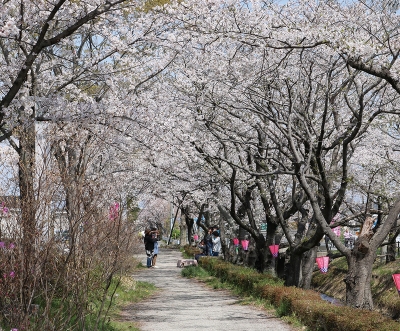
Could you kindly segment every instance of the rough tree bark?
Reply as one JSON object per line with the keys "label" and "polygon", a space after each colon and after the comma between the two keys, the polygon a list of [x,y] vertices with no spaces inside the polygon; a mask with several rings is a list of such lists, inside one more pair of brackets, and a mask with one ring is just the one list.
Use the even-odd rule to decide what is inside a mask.
{"label": "rough tree bark", "polygon": [[22,282],[21,302],[26,316],[28,316],[30,306],[34,291],[34,279],[31,270],[35,262],[36,236],[36,205],[34,184],[35,172],[35,152],[36,134],[34,121],[25,124],[24,132],[19,137],[19,148],[16,149],[19,155],[18,167],[19,169],[19,181],[20,197],[21,217],[22,239],[21,243],[22,247],[22,261],[23,265],[21,278]]}

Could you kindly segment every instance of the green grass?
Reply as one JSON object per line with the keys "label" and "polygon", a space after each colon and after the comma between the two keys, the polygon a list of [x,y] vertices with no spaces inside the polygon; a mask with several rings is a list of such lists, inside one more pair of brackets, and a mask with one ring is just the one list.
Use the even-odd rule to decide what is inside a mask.
{"label": "green grass", "polygon": [[[99,331],[123,331],[128,330],[135,331],[139,331],[137,325],[132,321],[123,317],[123,312],[131,310],[131,305],[141,301],[151,296],[156,290],[155,285],[145,282],[136,281],[132,276],[122,276],[119,283],[115,280],[112,285],[115,290],[115,292],[109,313],[105,320],[107,322],[100,324]],[[89,315],[87,320],[88,330],[91,324],[94,330],[94,318],[97,314],[97,307],[94,306],[93,314]],[[109,304],[109,300],[107,300],[107,305]]]}
{"label": "green grass", "polygon": [[204,280],[205,278],[209,277],[209,275],[207,271],[202,268],[198,266],[189,266],[182,269],[181,274],[183,277],[192,278],[199,278]]}
{"label": "green grass", "polygon": [[146,282],[135,281],[132,277],[125,277],[122,279],[121,286],[117,290],[116,294],[115,303],[111,312],[111,316],[109,326],[110,328],[103,331],[140,331],[135,322],[131,321],[124,320],[122,316],[124,311],[129,311],[132,304],[137,303],[151,296],[155,293],[157,289],[154,285]]}
{"label": "green grass", "polygon": [[122,285],[117,289],[117,293],[116,304],[123,305],[129,303],[136,303],[145,299],[152,295],[156,291],[156,287],[152,284],[146,282],[136,281],[131,277],[126,277],[123,280]]}
{"label": "green grass", "polygon": [[181,274],[183,277],[190,278],[195,278],[202,281],[203,282],[214,289],[232,289],[232,286],[229,284],[224,282],[217,278],[210,275],[206,270],[199,266],[189,266],[182,269]]}

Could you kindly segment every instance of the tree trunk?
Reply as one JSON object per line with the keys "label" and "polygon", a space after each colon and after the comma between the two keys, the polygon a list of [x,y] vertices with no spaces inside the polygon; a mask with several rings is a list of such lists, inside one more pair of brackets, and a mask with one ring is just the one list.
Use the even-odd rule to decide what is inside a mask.
{"label": "tree trunk", "polygon": [[372,269],[376,254],[375,250],[370,250],[367,254],[363,255],[358,249],[354,249],[348,261],[348,267],[349,267],[347,275],[345,279],[346,287],[346,303],[351,306],[364,309],[373,309],[373,304],[371,288]]}
{"label": "tree trunk", "polygon": [[66,207],[68,218],[68,229],[62,229],[69,231],[68,236],[69,248],[72,256],[74,256],[75,247],[76,241],[76,234],[80,219],[80,206],[81,208],[80,201],[81,195],[78,190],[76,183],[72,180],[69,185],[65,185],[64,189],[66,193]]}
{"label": "tree trunk", "polygon": [[397,238],[395,236],[393,242],[389,243],[387,247],[386,263],[392,262],[396,260],[396,252],[397,248],[395,239]]}
{"label": "tree trunk", "polygon": [[191,245],[195,245],[194,238],[193,241],[192,243],[192,238],[193,226],[194,222],[192,218],[186,217],[187,236],[189,238],[189,242]]}
{"label": "tree trunk", "polygon": [[[289,252],[290,254],[290,260],[287,267],[288,273],[287,277],[285,281],[285,285],[290,286],[302,287],[305,286],[310,286],[311,282],[312,272],[318,246],[323,236],[322,228],[316,224],[314,225],[310,225],[306,237],[300,241],[302,237],[298,231],[296,244],[291,247]],[[306,276],[305,280],[301,279]]]}
{"label": "tree trunk", "polygon": [[188,244],[188,236],[187,238],[188,233],[188,229],[186,223],[186,217],[185,213],[182,212],[182,209],[181,211],[181,220],[179,225],[180,227],[180,246],[182,247]]}
{"label": "tree trunk", "polygon": [[[192,234],[193,230],[194,220],[193,218],[189,216],[189,211],[188,207],[181,207],[182,220],[182,224],[184,224],[184,226],[186,226],[186,232],[187,240],[190,245],[195,245],[194,239],[193,241],[192,239]],[[185,231],[185,227],[182,228],[182,227],[180,228],[184,231]]]}
{"label": "tree trunk", "polygon": [[317,256],[318,247],[316,246],[311,249],[307,252],[303,254],[302,269],[302,277],[298,286],[304,289],[310,289],[313,272],[315,263],[315,260]]}
{"label": "tree trunk", "polygon": [[372,227],[373,227],[373,217],[367,217],[364,223],[359,237],[355,244],[355,247],[347,257],[348,271],[345,281],[346,285],[346,303],[351,306],[363,309],[373,309],[373,304],[371,288],[371,283],[373,263],[377,255],[377,247],[371,244],[371,239],[373,235]]}
{"label": "tree trunk", "polygon": [[397,226],[397,222],[394,222],[394,223],[388,237],[388,242],[386,259],[386,263],[388,263],[396,260],[396,252],[397,248],[396,243],[396,238],[398,234],[397,230],[396,232]]}
{"label": "tree trunk", "polygon": [[36,140],[35,127],[34,122],[31,122],[29,127],[25,127],[23,134],[19,138],[19,163],[18,161],[19,173],[20,205],[21,209],[22,246],[23,258],[23,267],[21,271],[23,275],[22,280],[22,289],[21,296],[22,304],[26,314],[28,313],[31,301],[34,283],[34,276],[32,273],[32,265],[34,265],[36,241],[36,206],[34,186],[35,162],[35,144]]}
{"label": "tree trunk", "polygon": [[257,257],[256,259],[255,266],[258,271],[262,273],[266,268],[266,262],[268,258],[268,254],[267,253],[268,247],[266,244],[266,240],[265,240],[263,235],[259,233],[259,235],[255,242],[255,248]]}
{"label": "tree trunk", "polygon": [[292,251],[294,252],[289,252],[290,254],[289,262],[286,264],[285,269],[285,276],[286,274],[285,282],[285,286],[295,286],[299,288],[302,277],[302,262],[303,254],[298,251]]}
{"label": "tree trunk", "polygon": [[276,262],[273,258],[271,253],[270,252],[269,247],[270,245],[274,245],[276,243],[275,239],[276,233],[278,226],[276,223],[270,222],[267,221],[267,229],[265,247],[265,261],[264,270],[269,273],[276,275],[275,262]]}

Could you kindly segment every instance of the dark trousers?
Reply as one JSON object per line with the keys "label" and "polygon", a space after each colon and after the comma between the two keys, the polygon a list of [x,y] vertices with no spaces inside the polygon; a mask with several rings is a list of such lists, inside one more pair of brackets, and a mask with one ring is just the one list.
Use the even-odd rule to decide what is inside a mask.
{"label": "dark trousers", "polygon": [[207,254],[208,256],[212,256],[213,254],[212,247],[212,243],[207,243]]}

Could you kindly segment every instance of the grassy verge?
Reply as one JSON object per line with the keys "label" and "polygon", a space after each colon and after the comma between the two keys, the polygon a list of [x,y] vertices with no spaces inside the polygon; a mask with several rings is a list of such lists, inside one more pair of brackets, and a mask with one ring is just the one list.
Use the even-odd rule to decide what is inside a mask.
{"label": "grassy verge", "polygon": [[116,293],[115,302],[110,315],[109,329],[106,331],[140,331],[136,323],[129,320],[130,313],[133,304],[137,303],[149,297],[155,293],[156,287],[152,284],[145,282],[136,281],[131,277],[122,277],[121,284]]}
{"label": "grassy verge", "polygon": [[[110,303],[111,296],[107,298],[106,306],[111,305],[104,323],[97,329],[100,331],[140,331],[137,323],[131,320],[132,312],[135,304],[152,296],[158,289],[152,284],[145,282],[137,281],[129,274],[122,275],[119,280],[116,277],[112,282],[112,286],[115,290],[111,304]],[[132,261],[135,270],[146,268],[140,263],[136,264],[136,261]],[[97,305],[93,312],[92,317],[97,315]]]}

